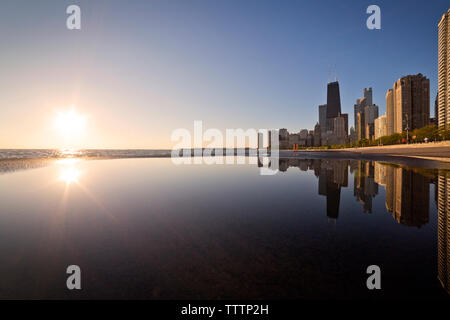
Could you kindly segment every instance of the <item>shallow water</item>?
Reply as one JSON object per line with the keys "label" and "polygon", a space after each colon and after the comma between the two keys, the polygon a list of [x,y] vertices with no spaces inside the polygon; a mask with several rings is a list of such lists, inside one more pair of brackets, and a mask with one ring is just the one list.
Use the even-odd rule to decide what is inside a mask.
{"label": "shallow water", "polygon": [[56,149],[0,149],[0,159],[39,159],[72,158],[82,157],[85,158],[95,158],[99,157],[104,158],[125,158],[148,157],[170,157],[172,151],[168,150],[148,150],[144,149],[140,150],[136,150],[132,149],[128,150],[100,149],[79,150],[69,149],[62,150]]}
{"label": "shallow water", "polygon": [[[0,162],[0,240],[0,298],[59,298],[228,299],[369,298],[432,298],[447,299],[450,280],[450,223],[449,210],[450,172],[442,170],[415,169],[369,161],[319,159],[309,160],[279,160],[280,172],[275,175],[261,175],[257,164],[229,165],[174,165],[169,157],[146,159],[82,160],[9,160]],[[66,287],[66,267],[73,264],[80,266],[82,273],[82,291],[69,291]],[[368,290],[366,286],[366,267],[377,264],[381,269],[381,290]]]}

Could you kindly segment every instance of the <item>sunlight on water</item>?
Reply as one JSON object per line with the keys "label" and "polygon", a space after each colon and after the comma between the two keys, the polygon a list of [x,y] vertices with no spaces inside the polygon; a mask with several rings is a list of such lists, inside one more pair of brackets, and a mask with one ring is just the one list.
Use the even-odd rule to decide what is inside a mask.
{"label": "sunlight on water", "polygon": [[80,162],[80,159],[62,159],[57,161],[58,164],[61,165],[61,170],[59,178],[59,180],[65,182],[68,186],[72,183],[78,183],[78,180],[81,174],[81,172],[76,166],[77,163]]}
{"label": "sunlight on water", "polygon": [[60,149],[61,156],[66,157],[82,156],[82,152],[75,149],[62,149],[61,151]]}

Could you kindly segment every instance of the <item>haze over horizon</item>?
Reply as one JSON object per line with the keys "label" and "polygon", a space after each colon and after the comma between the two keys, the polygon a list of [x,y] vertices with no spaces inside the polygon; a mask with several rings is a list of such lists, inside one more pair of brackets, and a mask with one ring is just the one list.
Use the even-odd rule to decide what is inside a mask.
{"label": "haze over horizon", "polygon": [[[25,0],[4,0],[0,13],[0,35],[4,44],[0,53],[0,108],[0,148],[59,148],[65,144],[64,137],[55,133],[53,121],[59,113],[74,109],[86,119],[86,130],[74,143],[81,148],[134,148],[169,149],[176,143],[169,140],[174,129],[183,128],[193,131],[194,120],[202,120],[204,129],[263,128],[285,128],[296,133],[301,129],[312,129],[318,120],[318,105],[326,103],[326,90],[330,67],[336,66],[341,98],[342,112],[349,114],[349,127],[353,125],[353,106],[357,98],[363,97],[363,88],[373,87],[373,100],[380,108],[380,115],[385,114],[385,94],[397,79],[405,75],[421,73],[430,79],[430,110],[433,117],[437,86],[437,25],[442,14],[448,10],[450,4],[443,0],[419,6],[417,1],[327,1],[302,3],[298,1],[163,1],[100,1],[48,0],[31,3]],[[71,4],[79,4],[82,14],[82,30],[66,29],[66,7]],[[366,8],[373,3],[381,7],[381,30],[369,30],[366,26]]]}

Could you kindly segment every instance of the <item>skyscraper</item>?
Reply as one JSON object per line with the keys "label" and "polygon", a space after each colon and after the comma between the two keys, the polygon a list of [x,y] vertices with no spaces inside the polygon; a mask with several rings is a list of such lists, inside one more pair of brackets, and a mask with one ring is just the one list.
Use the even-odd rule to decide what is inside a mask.
{"label": "skyscraper", "polygon": [[383,136],[387,136],[386,131],[387,127],[386,122],[386,115],[383,115],[375,119],[374,126],[375,130],[374,135],[375,133],[375,139],[377,139]]}
{"label": "skyscraper", "polygon": [[433,122],[431,121],[431,117],[429,121],[433,123],[431,124],[438,125],[438,94],[436,94],[436,96],[434,106],[434,115]]}
{"label": "skyscraper", "polygon": [[348,114],[341,114],[341,108],[339,86],[338,80],[334,82],[329,82],[327,86],[327,104],[319,106],[319,123],[321,131],[321,145],[338,144],[344,144],[348,142]]}
{"label": "skyscraper", "polygon": [[[327,90],[327,119],[331,119],[336,117],[340,115],[341,113],[341,107],[340,98],[339,85],[338,81],[334,81],[336,82],[332,82],[328,83]],[[329,127],[326,129],[332,131],[333,129],[333,120],[329,121],[328,120]]]}
{"label": "skyscraper", "polygon": [[411,130],[423,127],[429,124],[430,108],[430,91],[429,93],[430,84],[429,80],[420,73],[416,75],[408,75],[399,79],[394,83],[393,90],[394,112],[394,132],[400,133],[407,129]]}
{"label": "skyscraper", "polygon": [[445,127],[447,130],[450,126],[450,78],[450,34],[449,36],[450,28],[450,8],[441,18],[438,24],[438,115],[435,115],[439,127]]}
{"label": "skyscraper", "polygon": [[320,146],[321,144],[321,127],[319,123],[318,122],[315,126],[314,131],[314,146]]}
{"label": "skyscraper", "polygon": [[347,130],[348,123],[348,118],[347,118],[343,115],[339,115],[339,116],[334,118],[334,125],[333,123],[334,129],[334,135],[333,139],[335,144],[344,144],[346,143],[346,139],[348,135],[348,128]]}
{"label": "skyscraper", "polygon": [[364,108],[364,127],[366,131],[365,134],[366,139],[372,140],[374,139],[375,131],[374,127],[375,125],[375,119],[378,118],[378,106],[372,104],[368,105]]}
{"label": "skyscraper", "polygon": [[354,106],[355,127],[357,132],[358,140],[363,139],[368,139],[372,140],[375,134],[374,123],[375,120],[378,116],[378,106],[373,104],[372,95],[372,88],[368,89],[364,88],[364,97],[357,100]]}
{"label": "skyscraper", "polygon": [[324,105],[319,105],[319,124],[321,129],[321,133],[324,134],[326,132],[327,128],[326,126],[327,122],[327,106],[326,104]]}
{"label": "skyscraper", "polygon": [[357,131],[358,126],[359,128],[358,119],[358,113],[363,113],[364,109],[367,104],[367,99],[364,97],[365,98],[361,98],[357,99],[356,103],[354,106],[354,127],[355,127]]}
{"label": "skyscraper", "polygon": [[386,94],[386,135],[392,135],[394,132],[394,125],[395,121],[394,112],[394,104],[393,93],[393,89],[389,89]]}
{"label": "skyscraper", "polygon": [[361,99],[357,99],[356,103],[354,106],[354,114],[355,128],[357,135],[357,140],[361,140],[361,139],[365,138],[364,119],[364,109],[366,105],[366,98],[359,98]]}
{"label": "skyscraper", "polygon": [[366,98],[367,105],[371,105],[373,104],[372,93],[372,89],[371,87],[369,88],[364,88],[363,93],[364,91],[364,98]]}

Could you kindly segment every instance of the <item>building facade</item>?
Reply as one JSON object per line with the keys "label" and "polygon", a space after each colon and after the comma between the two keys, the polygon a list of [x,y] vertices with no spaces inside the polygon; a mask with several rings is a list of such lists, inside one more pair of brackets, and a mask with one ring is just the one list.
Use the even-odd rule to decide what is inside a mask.
{"label": "building facade", "polygon": [[394,132],[395,115],[394,110],[394,108],[393,89],[389,89],[386,94],[386,135],[392,135]]}
{"label": "building facade", "polygon": [[[337,117],[341,112],[340,94],[338,81],[334,81],[336,82],[332,82],[328,83],[327,88],[327,118],[330,119]],[[334,128],[330,127],[326,129],[328,130],[332,130]],[[329,122],[332,123],[332,121]]]}
{"label": "building facade", "polygon": [[319,105],[319,123],[321,130],[322,134],[326,132],[327,113],[327,105],[325,104],[323,105]]}
{"label": "building facade", "polygon": [[319,123],[318,122],[315,126],[314,130],[313,143],[314,146],[317,147],[321,145],[321,127]]}
{"label": "building facade", "polygon": [[404,131],[417,129],[425,126],[429,124],[430,112],[430,81],[420,73],[416,75],[410,75],[400,78],[394,83],[393,90],[393,115],[392,114],[387,115],[392,117],[387,120],[391,123],[393,117],[394,128],[394,132],[400,133]]}
{"label": "building facade", "polygon": [[327,104],[323,105],[319,105],[319,124],[321,132],[320,136],[314,133],[314,145],[321,145],[344,144],[348,142],[348,114],[341,113],[341,107],[339,87],[338,81],[328,83],[327,88]]}
{"label": "building facade", "polygon": [[374,129],[375,139],[377,139],[383,136],[386,136],[387,134],[387,118],[386,114],[375,119],[374,124]]}
{"label": "building facade", "polygon": [[[285,128],[279,130],[279,147],[282,149],[292,149],[295,147],[311,147],[316,145],[316,138],[320,143],[320,136],[321,134],[319,125],[316,125],[315,131],[311,130],[303,129],[296,133],[291,133]],[[319,130],[317,138],[315,132]]]}
{"label": "building facade", "polygon": [[354,106],[355,128],[358,140],[364,139],[373,140],[375,135],[375,126],[374,122],[378,115],[378,105],[373,104],[372,93],[372,88],[368,89],[364,88],[364,97],[357,100]]}
{"label": "building facade", "polygon": [[338,115],[338,116],[334,118],[334,129],[332,139],[332,144],[339,145],[345,144],[347,141],[348,131],[347,126],[348,128],[348,119],[347,115]]}
{"label": "building facade", "polygon": [[446,129],[450,128],[450,63],[449,58],[450,60],[450,8],[441,18],[438,24],[438,112],[435,116],[437,119],[438,126]]}
{"label": "building facade", "polygon": [[365,134],[365,138],[369,140],[373,140],[375,135],[375,119],[378,118],[378,110],[379,110],[378,106],[371,104],[372,105],[367,105],[364,109],[364,122]]}
{"label": "building facade", "polygon": [[360,128],[360,124],[358,121],[358,114],[363,114],[365,106],[367,105],[367,99],[364,97],[362,98],[357,99],[356,103],[354,106],[354,129],[355,127],[357,132],[358,130],[359,126]]}

